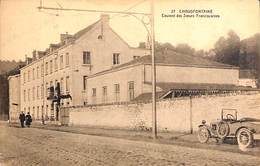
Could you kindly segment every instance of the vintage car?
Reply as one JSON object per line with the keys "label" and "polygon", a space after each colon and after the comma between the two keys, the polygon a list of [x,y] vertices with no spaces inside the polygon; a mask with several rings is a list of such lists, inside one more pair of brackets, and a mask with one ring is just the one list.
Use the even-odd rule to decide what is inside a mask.
{"label": "vintage car", "polygon": [[221,119],[216,121],[217,122],[212,122],[208,125],[204,119],[202,122],[203,123],[199,125],[198,134],[198,139],[201,143],[205,143],[208,142],[209,138],[215,138],[217,141],[226,139],[227,138],[236,138],[238,144],[240,149],[245,149],[253,146],[255,141],[260,139],[260,119],[250,118],[242,118],[238,120],[237,117],[237,110],[235,109],[222,109],[221,114]]}

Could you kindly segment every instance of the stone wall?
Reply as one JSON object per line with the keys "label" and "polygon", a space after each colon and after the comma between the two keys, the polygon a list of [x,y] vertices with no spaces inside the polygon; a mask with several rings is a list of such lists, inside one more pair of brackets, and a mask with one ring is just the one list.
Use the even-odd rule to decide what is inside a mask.
{"label": "stone wall", "polygon": [[[191,130],[191,126],[196,131],[198,126],[204,118],[208,122],[216,120],[220,118],[221,108],[230,108],[237,109],[238,113],[238,118],[245,117],[251,117],[260,118],[260,93],[254,92],[244,94],[231,94],[212,96],[205,96],[195,97],[191,99],[187,97],[170,100],[165,100],[157,102],[157,107],[158,129],[162,131],[174,131],[187,132]],[[151,126],[152,114],[151,103],[136,103],[134,104],[108,105],[87,107],[67,108],[69,112],[69,125],[83,125],[104,127],[133,129],[150,130]]]}

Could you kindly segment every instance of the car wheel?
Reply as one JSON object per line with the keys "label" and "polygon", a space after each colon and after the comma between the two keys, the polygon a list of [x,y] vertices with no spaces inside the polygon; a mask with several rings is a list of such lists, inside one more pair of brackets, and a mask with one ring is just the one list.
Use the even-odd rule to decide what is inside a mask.
{"label": "car wheel", "polygon": [[252,147],[253,143],[253,136],[251,132],[247,129],[245,128],[243,128],[239,130],[237,134],[237,142],[239,146],[240,149],[243,150],[247,148]]}
{"label": "car wheel", "polygon": [[197,137],[198,135],[198,139],[200,143],[207,143],[209,139],[210,135],[209,130],[205,127],[199,127],[198,133]]}
{"label": "car wheel", "polygon": [[219,138],[223,139],[227,136],[228,136],[230,128],[229,130],[229,126],[226,122],[222,121],[220,122],[219,123],[217,129],[217,134]]}

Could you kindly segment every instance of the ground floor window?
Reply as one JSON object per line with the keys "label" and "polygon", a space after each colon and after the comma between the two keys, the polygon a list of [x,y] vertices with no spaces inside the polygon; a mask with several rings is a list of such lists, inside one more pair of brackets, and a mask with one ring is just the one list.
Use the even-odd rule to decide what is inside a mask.
{"label": "ground floor window", "polygon": [[45,120],[48,120],[49,116],[48,115],[48,105],[46,105],[45,118]]}
{"label": "ground floor window", "polygon": [[107,102],[107,86],[104,86],[102,89],[102,102],[105,103]]}
{"label": "ground floor window", "polygon": [[87,88],[87,76],[83,76],[83,90],[86,90]]}
{"label": "ground floor window", "polygon": [[129,83],[128,81],[128,95],[129,101],[133,100],[134,98],[134,81],[130,81]]}
{"label": "ground floor window", "polygon": [[115,98],[115,102],[119,102],[120,100],[120,85],[118,84],[114,84],[114,88]]}
{"label": "ground floor window", "polygon": [[96,88],[92,88],[92,103],[95,104],[96,102]]}
{"label": "ground floor window", "polygon": [[37,108],[36,119],[39,120],[39,106],[37,106]]}
{"label": "ground floor window", "polygon": [[35,107],[33,107],[32,115],[32,119],[35,119]]}

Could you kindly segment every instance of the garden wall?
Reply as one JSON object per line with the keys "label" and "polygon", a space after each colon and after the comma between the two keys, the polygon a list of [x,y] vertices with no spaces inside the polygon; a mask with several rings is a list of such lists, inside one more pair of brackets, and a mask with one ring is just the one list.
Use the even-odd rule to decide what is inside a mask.
{"label": "garden wall", "polygon": [[[237,109],[238,113],[238,118],[245,117],[251,117],[260,118],[260,92],[249,92],[246,94],[230,94],[213,96],[187,97],[170,100],[157,101],[157,111],[158,129],[162,131],[175,131],[186,132],[191,130],[192,127],[195,132],[203,119],[209,122],[220,118],[221,108],[230,108]],[[151,129],[152,123],[152,114],[151,103],[138,103],[133,104],[109,105],[85,107],[71,108],[67,108],[66,111],[69,111],[69,125],[82,125],[104,127],[115,128],[138,129],[148,130]]]}

